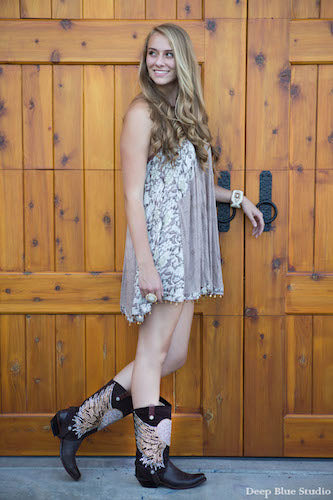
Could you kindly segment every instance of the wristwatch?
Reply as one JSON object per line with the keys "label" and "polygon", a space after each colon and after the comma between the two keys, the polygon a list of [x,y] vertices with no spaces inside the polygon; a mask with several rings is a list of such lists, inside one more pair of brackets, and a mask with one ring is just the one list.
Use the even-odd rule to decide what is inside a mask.
{"label": "wristwatch", "polygon": [[240,208],[241,208],[241,204],[244,198],[243,191],[239,190],[234,190],[232,191],[231,202],[231,207]]}

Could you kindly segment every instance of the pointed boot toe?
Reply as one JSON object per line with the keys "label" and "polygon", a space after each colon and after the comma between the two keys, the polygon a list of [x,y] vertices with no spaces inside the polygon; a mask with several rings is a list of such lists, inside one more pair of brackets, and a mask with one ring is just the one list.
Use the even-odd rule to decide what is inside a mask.
{"label": "pointed boot toe", "polygon": [[171,488],[178,489],[184,489],[191,488],[197,486],[202,483],[208,478],[202,473],[195,473],[193,474],[185,472],[181,470],[169,459],[165,471],[161,474],[160,479],[162,485],[166,485]]}
{"label": "pointed boot toe", "polygon": [[77,466],[76,461],[75,455],[82,441],[83,440],[76,441],[72,441],[61,439],[60,448],[60,455],[61,461],[65,469],[72,478],[77,481],[81,478],[81,474]]}

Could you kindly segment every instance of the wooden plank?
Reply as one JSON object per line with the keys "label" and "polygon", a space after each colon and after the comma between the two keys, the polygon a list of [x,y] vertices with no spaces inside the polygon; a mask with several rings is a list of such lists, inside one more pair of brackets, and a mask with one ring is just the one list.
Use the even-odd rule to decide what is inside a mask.
{"label": "wooden plank", "polygon": [[313,18],[311,19],[319,18],[319,14],[322,7],[322,0],[320,3],[316,0],[292,0],[291,5],[291,14],[290,19],[296,19]]}
{"label": "wooden plank", "polygon": [[114,168],[114,116],[115,112],[114,79],[114,67],[111,65],[86,65],[83,67],[84,77],[83,106],[84,110],[83,124],[84,130],[84,166],[85,170],[108,170]]}
{"label": "wooden plank", "polygon": [[[246,217],[245,226],[246,235],[245,246],[245,316],[257,317],[261,315],[284,314],[285,308],[285,274],[287,270],[287,244],[286,237],[287,231],[288,187],[288,172],[274,170],[272,174],[272,200],[278,208],[278,216],[271,224],[271,230],[263,233],[258,239],[252,236],[252,224]],[[246,175],[247,196],[256,205],[259,201],[260,172],[247,170]]]}
{"label": "wooden plank", "polygon": [[[35,63],[48,62],[57,63],[61,62],[100,63],[138,63],[145,38],[150,31],[156,24],[156,20],[108,20],[73,20],[68,18],[59,20],[0,20],[0,61],[5,62],[24,62]],[[204,61],[204,25],[202,20],[173,20],[174,23],[184,27],[191,38],[199,63]]]}
{"label": "wooden plank", "polygon": [[66,408],[70,406],[77,406],[81,405],[86,396],[86,374],[85,351],[85,316],[78,314],[60,314],[56,316],[56,332],[55,336],[56,344],[56,404],[55,411],[62,408]]}
{"label": "wooden plank", "polygon": [[333,86],[333,65],[320,65],[318,68],[318,105],[317,144],[317,169],[333,170],[333,154],[332,150],[333,134],[333,94],[332,90]]}
{"label": "wooden plank", "polygon": [[24,210],[25,264],[24,269],[31,272],[38,271],[50,271],[54,270],[54,217],[53,194],[53,172],[48,170],[28,170],[24,172],[24,197],[25,203]]}
{"label": "wooden plank", "polygon": [[333,169],[328,170],[317,170],[316,175],[316,195],[315,221],[314,260],[314,269],[316,273],[333,273],[333,237],[332,233],[333,215],[332,205],[333,191]]}
{"label": "wooden plank", "polygon": [[286,409],[287,413],[311,413],[312,409],[312,365],[313,361],[312,356],[312,316],[286,316],[286,323]]}
{"label": "wooden plank", "polygon": [[333,338],[332,334],[333,326],[333,316],[315,316],[313,319],[313,378],[312,386],[313,394],[313,402],[312,413],[323,414],[333,414]]}
{"label": "wooden plank", "polygon": [[20,0],[1,0],[0,3],[0,17],[3,18],[20,18]]}
{"label": "wooden plank", "polygon": [[20,271],[24,271],[25,267],[24,243],[23,208],[23,184],[22,171],[4,170],[0,172],[0,266],[0,272]]}
{"label": "wooden plank", "polygon": [[[12,413],[5,415],[0,415],[0,430],[2,438],[0,442],[0,452],[2,456],[17,456],[18,444],[20,442],[20,456],[30,456],[46,455],[59,456],[59,439],[53,436],[50,426],[50,420],[54,414],[36,414],[20,415]],[[110,449],[114,455],[125,456],[135,456],[135,446],[133,419],[131,414],[83,440],[76,456],[110,456]],[[198,414],[172,414],[171,456],[201,456],[203,439],[202,428],[202,416]]]}
{"label": "wooden plank", "polygon": [[56,390],[55,375],[55,315],[26,315],[26,390],[27,412],[51,412],[55,405]]}
{"label": "wooden plank", "polygon": [[51,66],[29,65],[22,66],[22,84],[23,106],[23,133],[24,169],[53,169],[53,153],[52,149],[53,145],[52,98],[52,70]]}
{"label": "wooden plank", "polygon": [[177,0],[177,19],[202,19],[203,3],[199,0]]}
{"label": "wooden plank", "polygon": [[291,13],[291,1],[278,1],[256,0],[248,0],[248,19],[262,19],[266,18],[273,19],[290,19]]}
{"label": "wooden plank", "polygon": [[[114,0],[83,0],[83,17],[86,19],[110,19],[114,18]],[[122,3],[127,3],[127,1]]]}
{"label": "wooden plank", "polygon": [[176,0],[170,0],[167,2],[164,0],[146,0],[146,19],[168,19],[173,21],[176,17]]}
{"label": "wooden plank", "polygon": [[21,67],[18,65],[1,65],[0,68],[0,158],[0,169],[22,169],[22,108],[21,85]]}
{"label": "wooden plank", "polygon": [[286,295],[285,312],[288,314],[333,314],[333,296],[332,292],[333,286],[333,276],[331,275],[320,274],[316,272],[311,274],[286,274]]}
{"label": "wooden plank", "polygon": [[55,18],[67,19],[82,18],[82,8],[83,0],[52,0],[52,17]]}
{"label": "wooden plank", "polygon": [[284,19],[249,19],[248,24],[248,34],[247,97],[246,142],[247,170],[287,170],[288,166],[289,107],[290,81],[290,66],[288,62],[288,21]]}
{"label": "wooden plank", "polygon": [[21,18],[52,18],[52,9],[51,0],[21,0]]}
{"label": "wooden plank", "polygon": [[203,386],[202,390],[204,426],[204,448],[203,455],[214,456],[241,456],[243,448],[243,337],[242,329],[243,320],[238,316],[203,316],[203,330],[204,334],[203,351]]}
{"label": "wooden plank", "polygon": [[132,19],[145,19],[145,0],[126,0],[124,3],[124,0],[115,0],[115,19],[125,19],[127,20]]}
{"label": "wooden plank", "polygon": [[86,398],[93,394],[115,376],[116,357],[115,315],[85,315],[86,329],[86,341],[85,345],[86,367]]}
{"label": "wooden plank", "polygon": [[79,65],[58,65],[53,68],[54,76],[53,80],[54,84],[54,168],[67,170],[72,169],[83,169],[83,66]]}
{"label": "wooden plank", "polygon": [[[55,256],[56,258],[55,271],[62,271],[81,272],[85,270],[85,244],[84,232],[85,228],[84,213],[83,176],[82,171],[73,170],[66,172],[58,169],[54,174],[55,236]],[[52,229],[46,232],[52,239],[54,238]]]}
{"label": "wooden plank", "polygon": [[289,26],[289,61],[293,63],[311,63],[309,64],[330,63],[333,59],[333,50],[332,21],[328,19],[320,20],[314,20],[300,20],[290,21]]}
{"label": "wooden plank", "polygon": [[333,457],[333,415],[296,415],[288,414],[284,416],[284,449],[283,456],[288,457],[317,457],[324,458]]}
{"label": "wooden plank", "polygon": [[[317,70],[317,66],[302,66],[298,65],[291,68],[290,107],[290,159],[289,182],[288,239],[288,272],[304,272],[312,270],[313,260],[313,252],[315,201],[315,173],[316,163],[315,158],[316,150]],[[304,232],[304,227],[308,228]]]}
{"label": "wooden plank", "polygon": [[244,386],[244,456],[283,456],[283,412],[285,405],[285,367],[284,344],[285,318],[281,316],[261,316],[254,318],[245,318]]}
{"label": "wooden plank", "polygon": [[[0,330],[1,352],[0,364],[1,372],[1,413],[20,412],[26,412],[27,408],[26,395],[26,365],[25,360],[26,354],[26,346],[25,329],[24,325],[25,319],[23,315],[10,315],[4,314],[0,316]],[[2,432],[2,438],[4,437]]]}
{"label": "wooden plank", "polygon": [[[188,350],[188,356],[185,364],[175,372],[175,411],[182,413],[201,413],[202,397],[201,392],[203,371],[202,356],[202,350],[203,336],[205,333],[202,329],[200,316],[195,315],[192,322]],[[178,331],[181,325],[177,325]]]}
{"label": "wooden plank", "polygon": [[110,171],[85,171],[85,215],[86,213],[85,227],[86,231],[85,238],[86,261],[81,270],[94,271],[113,271],[115,268],[115,241],[116,237],[115,226],[114,193],[114,172]]}
{"label": "wooden plank", "polygon": [[245,19],[247,18],[247,0],[236,0],[238,1],[230,0],[205,0],[204,5],[204,14],[205,18],[214,18],[211,20],[218,20],[215,18],[223,18],[224,20],[228,18]]}

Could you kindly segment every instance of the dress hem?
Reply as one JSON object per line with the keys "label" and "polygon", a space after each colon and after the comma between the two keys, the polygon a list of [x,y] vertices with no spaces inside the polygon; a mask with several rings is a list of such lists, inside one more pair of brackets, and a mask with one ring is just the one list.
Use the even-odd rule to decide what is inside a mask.
{"label": "dress hem", "polygon": [[[214,298],[220,296],[220,297],[224,296],[224,289],[218,288],[211,291],[202,291],[207,289],[205,286],[201,291],[196,293],[189,296],[184,296],[178,300],[174,300],[162,299],[162,303],[172,303],[176,305],[180,303],[189,301],[193,302],[197,301],[202,297],[212,297]],[[151,310],[153,303],[148,302],[144,305],[147,310],[143,314],[131,315],[129,314],[124,306],[120,306],[120,311],[126,318],[130,326],[134,323],[138,324],[142,324],[147,314],[151,314]],[[168,297],[168,295],[165,296]]]}

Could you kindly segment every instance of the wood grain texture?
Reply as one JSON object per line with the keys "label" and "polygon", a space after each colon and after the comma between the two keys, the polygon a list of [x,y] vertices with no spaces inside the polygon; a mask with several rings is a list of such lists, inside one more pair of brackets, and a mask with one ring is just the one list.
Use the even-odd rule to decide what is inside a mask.
{"label": "wood grain texture", "polygon": [[283,456],[288,457],[333,457],[333,417],[330,415],[291,415],[284,416],[284,451]]}
{"label": "wood grain texture", "polygon": [[300,20],[290,21],[289,26],[289,59],[291,63],[317,63],[330,63],[333,59],[333,39],[331,29],[332,31],[332,20],[323,20]]}
{"label": "wood grain texture", "polygon": [[286,295],[285,310],[287,314],[333,314],[333,298],[332,293],[333,279],[332,275],[328,274],[326,275],[315,272],[310,274],[303,274],[291,273],[286,275]]}

